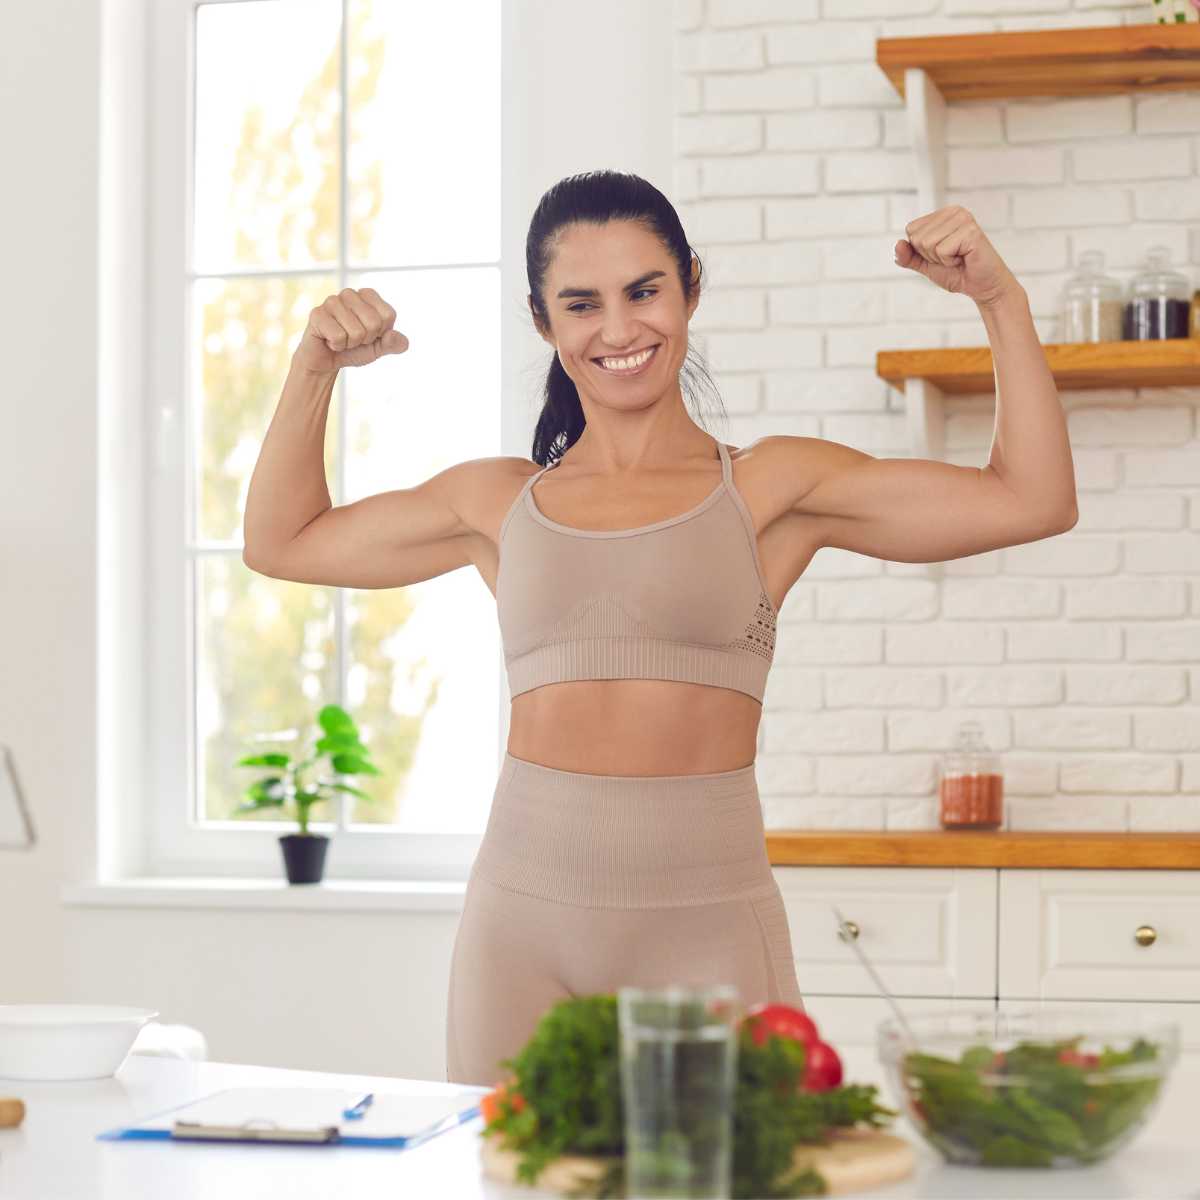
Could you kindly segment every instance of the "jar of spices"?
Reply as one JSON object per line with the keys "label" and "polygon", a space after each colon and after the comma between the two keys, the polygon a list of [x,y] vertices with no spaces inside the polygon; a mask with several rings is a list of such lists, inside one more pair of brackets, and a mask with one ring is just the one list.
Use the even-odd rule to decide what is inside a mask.
{"label": "jar of spices", "polygon": [[1066,281],[1063,296],[1063,327],[1060,341],[1067,343],[1083,343],[1122,340],[1122,306],[1121,285],[1118,280],[1103,273],[1104,253],[1099,250],[1090,250],[1080,254],[1077,273]]}
{"label": "jar of spices", "polygon": [[1132,281],[1132,297],[1124,311],[1123,331],[1125,340],[1145,340],[1189,337],[1191,287],[1183,274],[1169,270],[1169,247],[1156,246],[1149,249],[1141,271]]}
{"label": "jar of spices", "polygon": [[982,737],[982,725],[977,721],[970,720],[960,723],[954,749],[943,758],[940,785],[940,822],[944,829],[999,829],[1003,823],[1003,780],[996,757],[990,753]]}

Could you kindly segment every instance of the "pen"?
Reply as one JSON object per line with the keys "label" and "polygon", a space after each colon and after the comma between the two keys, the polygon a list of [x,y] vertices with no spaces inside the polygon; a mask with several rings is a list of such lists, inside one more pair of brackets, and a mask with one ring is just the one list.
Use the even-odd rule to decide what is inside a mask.
{"label": "pen", "polygon": [[373,1101],[373,1093],[368,1093],[354,1105],[351,1107],[344,1109],[342,1114],[344,1119],[357,1119],[362,1117]]}

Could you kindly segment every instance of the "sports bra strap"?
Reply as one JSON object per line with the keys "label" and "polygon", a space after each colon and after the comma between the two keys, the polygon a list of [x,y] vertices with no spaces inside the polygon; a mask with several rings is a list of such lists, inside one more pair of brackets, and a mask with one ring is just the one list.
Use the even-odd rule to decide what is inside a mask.
{"label": "sports bra strap", "polygon": [[730,456],[726,445],[718,439],[718,446],[719,454],[722,466],[722,476],[723,480],[727,485],[732,484],[732,473]]}

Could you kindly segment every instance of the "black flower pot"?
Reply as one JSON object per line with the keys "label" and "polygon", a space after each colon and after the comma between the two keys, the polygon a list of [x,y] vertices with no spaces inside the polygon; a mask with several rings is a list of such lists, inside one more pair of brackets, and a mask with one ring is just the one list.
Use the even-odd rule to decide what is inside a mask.
{"label": "black flower pot", "polygon": [[300,884],[319,883],[322,878],[327,850],[330,838],[320,834],[292,834],[279,837],[283,854],[287,878],[290,884]]}

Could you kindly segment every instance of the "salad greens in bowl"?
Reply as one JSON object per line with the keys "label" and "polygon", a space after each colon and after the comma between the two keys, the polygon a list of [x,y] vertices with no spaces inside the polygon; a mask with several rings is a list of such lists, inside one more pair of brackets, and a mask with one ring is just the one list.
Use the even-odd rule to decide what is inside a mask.
{"label": "salad greens in bowl", "polygon": [[1113,1009],[1101,1011],[1083,1007],[1068,1009],[978,1010],[933,1012],[907,1017],[908,1033],[894,1017],[879,1024],[877,1046],[893,1093],[916,1128],[949,1162],[966,1165],[1060,1167],[1090,1164],[1106,1158],[1128,1142],[1148,1118],[1179,1052],[1179,1025],[1154,1021]]}

